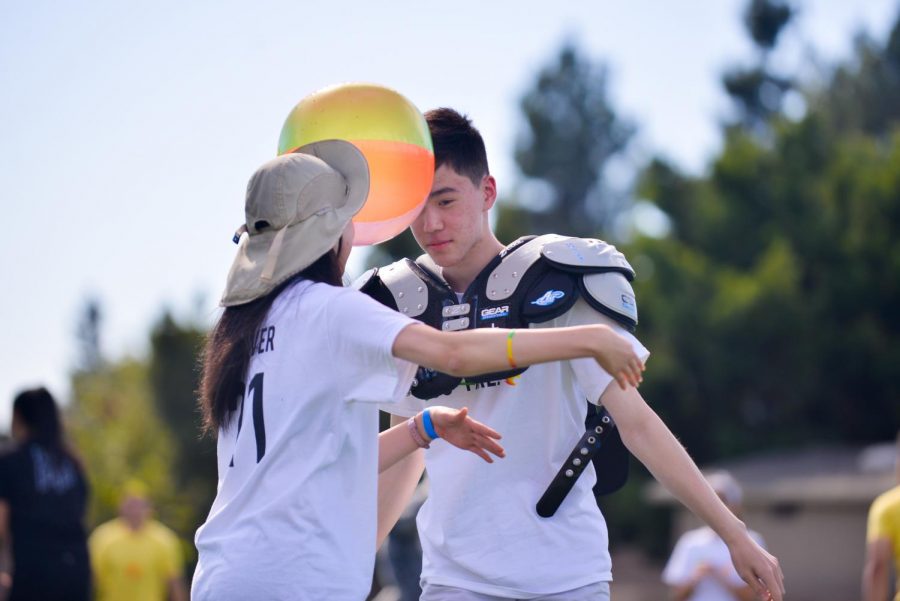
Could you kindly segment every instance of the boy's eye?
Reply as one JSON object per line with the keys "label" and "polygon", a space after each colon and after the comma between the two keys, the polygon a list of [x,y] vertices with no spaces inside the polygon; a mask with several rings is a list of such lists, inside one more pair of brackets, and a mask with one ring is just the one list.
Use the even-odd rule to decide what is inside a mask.
{"label": "boy's eye", "polygon": [[449,205],[453,203],[455,199],[440,199],[438,202],[438,206],[444,207]]}

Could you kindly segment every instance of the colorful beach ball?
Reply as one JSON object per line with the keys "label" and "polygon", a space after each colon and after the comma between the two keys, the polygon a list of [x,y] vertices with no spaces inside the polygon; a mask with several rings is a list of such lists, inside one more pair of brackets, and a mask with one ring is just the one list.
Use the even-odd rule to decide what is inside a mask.
{"label": "colorful beach ball", "polygon": [[288,153],[306,144],[326,139],[348,140],[360,149],[368,161],[370,173],[370,191],[364,207],[354,218],[355,230],[354,245],[375,244],[392,238],[407,228],[420,212],[430,191],[434,172],[433,148],[427,124],[422,114],[411,102],[394,90],[373,84],[354,83],[330,87],[314,93],[300,101],[289,114],[282,128],[278,148],[278,154]]}

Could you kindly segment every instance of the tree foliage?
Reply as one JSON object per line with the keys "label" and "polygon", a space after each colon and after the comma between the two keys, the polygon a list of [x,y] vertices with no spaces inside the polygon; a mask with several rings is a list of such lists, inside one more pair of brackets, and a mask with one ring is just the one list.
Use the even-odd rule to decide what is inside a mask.
{"label": "tree foliage", "polygon": [[784,28],[791,19],[795,12],[793,8],[783,2],[770,0],[751,0],[744,14],[744,24],[751,38],[758,47],[766,51],[773,49],[776,45],[778,39]]}
{"label": "tree foliage", "polygon": [[881,138],[891,133],[890,125],[900,121],[900,18],[895,23],[885,44],[881,45],[863,33],[857,37],[854,59],[844,65],[840,65],[825,86],[810,95],[810,102],[825,118],[828,124],[840,133],[848,134],[855,132]]}
{"label": "tree foliage", "polygon": [[102,320],[102,313],[99,301],[93,298],[87,299],[76,327],[76,337],[78,348],[78,370],[89,371],[97,369],[102,365],[103,355],[100,335]]}
{"label": "tree foliage", "polygon": [[[160,519],[179,534],[189,558],[194,548],[189,542],[204,519],[215,495],[217,477],[214,441],[201,438],[195,398],[197,387],[197,356],[204,332],[197,326],[180,324],[166,311],[150,334],[151,354],[147,359],[125,358],[113,361],[103,360],[90,345],[83,350],[96,360],[92,368],[77,370],[72,377],[72,400],[68,414],[72,438],[84,462],[92,489],[89,525],[94,526],[115,516],[126,482],[135,479],[145,482]],[[91,302],[86,309],[88,316],[100,314],[99,303]],[[94,338],[99,339],[99,320],[95,320]]]}
{"label": "tree foliage", "polygon": [[149,363],[149,381],[155,405],[172,435],[172,441],[179,460],[175,466],[174,477],[182,495],[189,499],[191,505],[197,509],[192,516],[193,526],[198,526],[205,517],[205,509],[211,505],[216,490],[217,472],[215,441],[209,437],[201,437],[201,419],[198,408],[196,393],[199,387],[199,371],[198,356],[205,338],[205,332],[195,324],[177,322],[169,312],[164,312],[150,334],[151,352]]}
{"label": "tree foliage", "polygon": [[839,68],[833,98],[827,92],[801,122],[772,121],[772,143],[763,144],[749,132],[733,128],[708,177],[690,178],[658,159],[643,173],[640,195],[651,199],[673,219],[673,235],[662,240],[640,239],[629,254],[652,268],[652,276],[636,282],[642,313],[641,335],[655,351],[644,390],[701,462],[758,448],[761,444],[792,446],[819,441],[868,442],[892,437],[900,423],[900,386],[891,373],[900,360],[900,319],[892,308],[900,304],[900,133],[892,116],[879,124],[877,136],[835,120],[834,101],[845,102],[851,79],[870,77],[866,60],[859,69]]}
{"label": "tree foliage", "polygon": [[126,358],[89,371],[76,372],[72,378],[72,401],[67,414],[71,437],[84,463],[91,487],[89,523],[94,526],[115,516],[124,485],[130,480],[139,479],[147,485],[161,512],[167,517],[179,512],[173,471],[176,455],[170,432],[157,413],[149,388],[146,364],[139,360]]}
{"label": "tree foliage", "polygon": [[622,199],[605,185],[604,171],[610,161],[626,148],[635,130],[634,126],[617,115],[608,96],[608,71],[604,65],[594,63],[582,54],[574,44],[570,43],[563,46],[555,62],[538,73],[534,86],[521,99],[521,109],[527,126],[516,147],[515,159],[523,175],[545,183],[547,189],[536,217],[530,224],[531,233],[568,231],[574,234],[596,236],[607,230],[622,208]]}
{"label": "tree foliage", "polygon": [[770,56],[784,30],[795,14],[795,10],[789,5],[778,0],[751,0],[744,14],[744,25],[757,50],[756,63],[750,66],[733,66],[722,77],[723,86],[736,105],[737,111],[737,125],[763,138],[770,133],[767,126],[772,118],[780,113],[785,94],[795,86],[792,78],[779,75],[773,72],[770,65]]}

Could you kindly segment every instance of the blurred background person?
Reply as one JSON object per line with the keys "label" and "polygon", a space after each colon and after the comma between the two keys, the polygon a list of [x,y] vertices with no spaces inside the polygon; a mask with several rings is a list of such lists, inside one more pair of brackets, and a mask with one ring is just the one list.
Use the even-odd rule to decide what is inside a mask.
{"label": "blurred background person", "polygon": [[886,601],[891,598],[895,601],[900,601],[900,577],[894,589],[895,595],[890,598],[890,574],[892,564],[896,574],[900,574],[900,431],[898,431],[896,444],[895,473],[897,485],[876,498],[869,510],[866,539],[867,543],[865,563],[862,582],[863,601]]}
{"label": "blurred background person", "polygon": [[119,517],[99,525],[90,536],[89,545],[97,592],[97,601],[188,601],[188,595],[183,573],[183,558],[178,537],[173,531],[152,517],[153,510],[146,485],[138,481],[131,481],[126,485],[119,509]]}
{"label": "blurred background person", "polygon": [[[675,601],[752,601],[755,597],[753,591],[741,578],[734,568],[727,545],[710,527],[705,526],[685,532],[679,539],[661,577],[671,590],[671,598]],[[741,517],[742,487],[729,472],[719,471],[706,476],[710,485],[726,505],[736,516]],[[750,536],[761,546],[765,548],[762,538],[757,532],[749,530]]]}
{"label": "blurred background person", "polygon": [[11,434],[14,443],[12,448],[0,456],[0,553],[7,558],[0,583],[8,589],[8,600],[73,601],[87,600],[90,592],[90,572],[84,524],[87,495],[87,486],[82,466],[64,441],[63,427],[55,400],[44,387],[22,391],[14,398]]}

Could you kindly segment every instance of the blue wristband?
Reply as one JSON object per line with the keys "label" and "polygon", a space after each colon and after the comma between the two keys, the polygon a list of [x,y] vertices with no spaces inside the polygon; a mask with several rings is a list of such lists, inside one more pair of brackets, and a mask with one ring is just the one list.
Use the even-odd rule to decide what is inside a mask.
{"label": "blue wristband", "polygon": [[423,411],[423,426],[427,435],[432,439],[436,439],[440,438],[436,432],[430,415],[430,411],[427,409]]}

